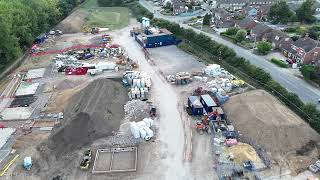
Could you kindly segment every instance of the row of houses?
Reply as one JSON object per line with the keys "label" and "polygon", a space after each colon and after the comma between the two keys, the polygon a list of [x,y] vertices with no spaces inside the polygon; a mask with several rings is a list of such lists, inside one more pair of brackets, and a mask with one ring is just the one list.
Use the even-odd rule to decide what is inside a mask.
{"label": "row of houses", "polygon": [[256,41],[267,41],[271,43],[274,49],[278,49],[289,59],[295,62],[302,64],[313,64],[319,67],[320,63],[320,42],[312,39],[307,36],[294,41],[285,33],[280,30],[273,29],[267,25],[258,22],[254,20],[247,16],[246,18],[236,23],[235,26],[236,27],[250,31],[251,38],[255,38]]}

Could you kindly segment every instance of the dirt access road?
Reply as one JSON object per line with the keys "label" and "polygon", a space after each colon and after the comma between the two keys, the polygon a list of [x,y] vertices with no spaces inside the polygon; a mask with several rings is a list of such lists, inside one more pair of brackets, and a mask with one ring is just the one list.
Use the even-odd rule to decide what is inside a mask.
{"label": "dirt access road", "polygon": [[163,177],[155,177],[155,178],[172,180],[170,179],[195,179],[189,173],[189,168],[188,164],[184,163],[184,135],[183,128],[180,115],[178,109],[178,98],[176,93],[173,89],[161,76],[157,71],[156,67],[152,66],[146,61],[143,53],[140,46],[136,42],[133,38],[129,36],[129,30],[134,26],[130,26],[114,34],[114,38],[115,42],[121,44],[126,50],[129,56],[138,61],[141,71],[147,72],[151,77],[153,84],[152,92],[155,99],[153,100],[158,106],[160,114],[160,122],[159,139],[164,145],[165,149],[159,150],[159,153],[165,153],[165,158],[159,163],[163,164],[166,169],[163,170]]}

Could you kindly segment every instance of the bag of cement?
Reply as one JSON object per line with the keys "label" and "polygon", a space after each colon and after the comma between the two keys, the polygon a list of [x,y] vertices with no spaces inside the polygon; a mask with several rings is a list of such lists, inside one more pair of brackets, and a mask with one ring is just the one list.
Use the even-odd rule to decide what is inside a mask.
{"label": "bag of cement", "polygon": [[136,138],[140,138],[140,129],[138,125],[134,122],[130,122],[130,128],[131,132],[135,139]]}
{"label": "bag of cement", "polygon": [[147,126],[146,122],[142,121],[138,121],[140,122],[136,122],[136,123],[139,128],[143,128]]}
{"label": "bag of cement", "polygon": [[147,133],[144,128],[140,128],[140,130],[139,128],[140,136],[142,139],[146,139],[145,138],[147,135]]}
{"label": "bag of cement", "polygon": [[147,127],[149,127],[153,126],[153,119],[149,118],[144,118],[143,121],[145,122]]}

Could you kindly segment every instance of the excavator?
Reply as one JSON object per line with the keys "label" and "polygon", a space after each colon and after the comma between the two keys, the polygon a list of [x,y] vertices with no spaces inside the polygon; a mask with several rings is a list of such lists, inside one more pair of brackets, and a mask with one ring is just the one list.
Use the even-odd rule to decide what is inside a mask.
{"label": "excavator", "polygon": [[215,120],[219,124],[220,120],[221,122],[221,117],[218,111],[216,110],[212,112],[210,112],[206,115],[203,117],[201,121],[197,121],[196,124],[196,128],[199,132],[200,134],[203,134],[204,130],[205,131],[209,134],[211,134],[211,130],[209,125],[209,121],[214,119],[212,118],[215,117],[214,121]]}

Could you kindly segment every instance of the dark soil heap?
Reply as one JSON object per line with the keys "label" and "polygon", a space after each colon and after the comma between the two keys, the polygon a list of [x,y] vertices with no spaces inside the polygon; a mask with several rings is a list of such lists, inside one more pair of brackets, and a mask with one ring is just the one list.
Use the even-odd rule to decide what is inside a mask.
{"label": "dark soil heap", "polygon": [[65,110],[63,123],[50,135],[47,147],[57,154],[66,153],[82,147],[91,143],[98,138],[109,136],[113,134],[113,132],[118,131],[120,125],[120,121],[124,118],[124,105],[127,100],[127,93],[120,83],[115,80],[105,79],[98,79],[89,84],[88,86],[72,97],[71,101]]}

